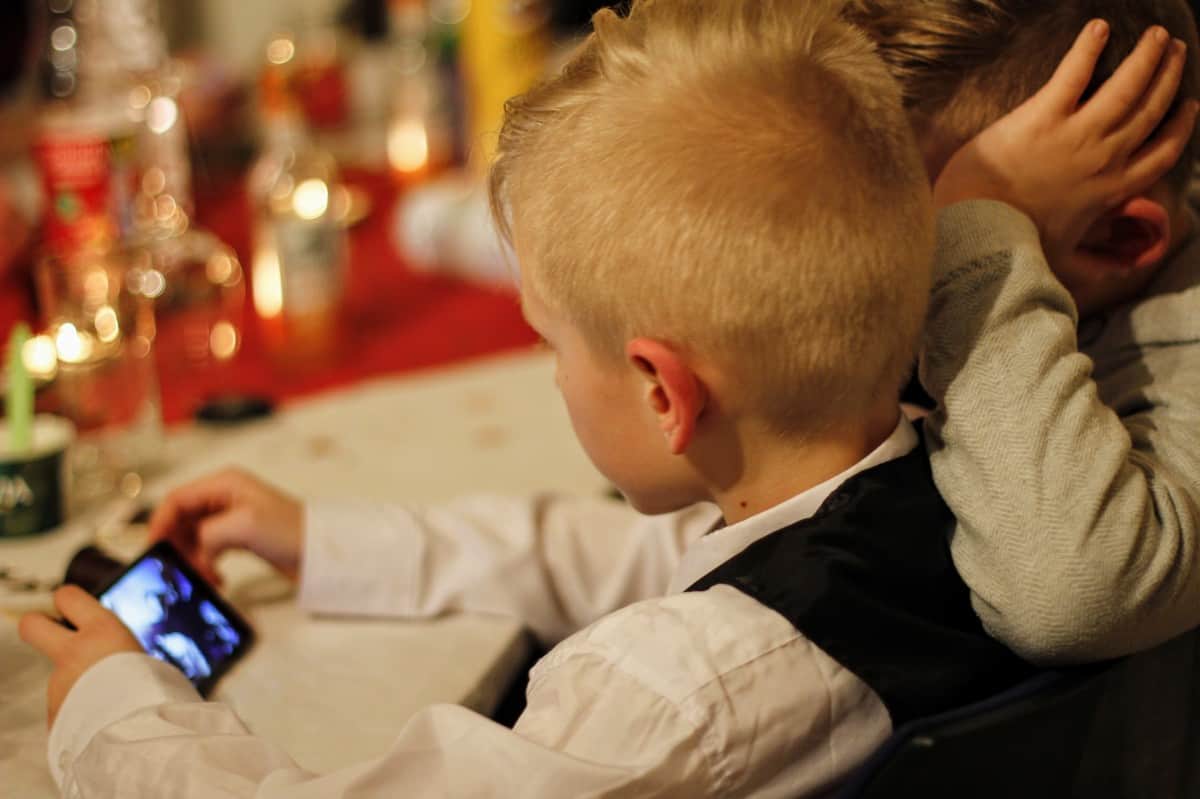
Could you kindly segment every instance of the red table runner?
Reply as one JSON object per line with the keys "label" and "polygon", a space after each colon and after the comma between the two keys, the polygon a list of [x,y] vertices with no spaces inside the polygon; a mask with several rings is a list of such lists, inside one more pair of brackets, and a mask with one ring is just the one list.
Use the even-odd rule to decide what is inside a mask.
{"label": "red table runner", "polygon": [[[531,345],[537,337],[523,321],[514,292],[476,286],[448,276],[412,272],[396,252],[391,239],[396,189],[388,177],[367,173],[347,173],[348,182],[368,192],[372,205],[371,215],[350,232],[350,256],[346,302],[339,357],[319,368],[299,372],[276,365],[264,350],[259,322],[247,292],[242,349],[229,363],[219,368],[188,370],[159,361],[164,420],[171,423],[187,419],[203,400],[221,392],[259,394],[278,402],[351,383],[373,375],[399,373]],[[235,249],[248,276],[251,262],[251,216],[242,181],[231,180],[198,193],[198,225],[213,232]],[[0,334],[6,335],[16,320],[34,315],[26,280],[11,274],[0,288]]]}

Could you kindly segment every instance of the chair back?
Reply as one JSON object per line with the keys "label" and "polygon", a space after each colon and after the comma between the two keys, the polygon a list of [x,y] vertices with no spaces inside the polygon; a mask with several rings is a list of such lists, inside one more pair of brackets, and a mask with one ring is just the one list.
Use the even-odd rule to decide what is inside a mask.
{"label": "chair back", "polygon": [[951,796],[978,799],[1019,797],[1026,799],[1070,797],[1088,742],[1088,735],[1105,691],[1106,665],[1078,669],[1042,672],[995,697],[954,710],[910,722],[901,727],[849,778],[836,795],[839,799],[866,799]]}

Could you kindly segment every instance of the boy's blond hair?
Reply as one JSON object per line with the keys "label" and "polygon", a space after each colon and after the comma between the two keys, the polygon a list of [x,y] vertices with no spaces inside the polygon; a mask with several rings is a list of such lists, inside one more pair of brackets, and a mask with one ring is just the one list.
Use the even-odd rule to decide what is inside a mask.
{"label": "boy's blond hair", "polygon": [[[1110,39],[1092,81],[1092,91],[1108,78],[1152,24],[1162,25],[1188,45],[1188,59],[1176,102],[1200,93],[1200,52],[1193,15],[1184,0],[847,0],[847,17],[873,37],[901,86],[917,130],[936,141],[945,153],[954,150],[1043,87],[1088,20],[1103,18],[1110,24]],[[1200,127],[1168,179],[1177,192],[1187,186],[1200,135]]]}
{"label": "boy's blond hair", "polygon": [[580,327],[595,352],[621,359],[627,340],[646,335],[714,360],[743,388],[742,400],[779,432],[817,435],[856,420],[898,392],[912,361],[927,302],[933,237],[928,181],[900,100],[899,89],[864,34],[839,19],[841,3],[824,0],[640,0],[624,18],[606,9],[593,17],[594,30],[559,75],[509,103],[490,185],[496,218],[522,259],[523,288]]}

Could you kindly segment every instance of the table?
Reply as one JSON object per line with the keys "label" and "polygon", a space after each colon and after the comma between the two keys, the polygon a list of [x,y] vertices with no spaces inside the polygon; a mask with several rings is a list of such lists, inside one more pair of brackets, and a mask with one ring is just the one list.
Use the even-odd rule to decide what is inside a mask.
{"label": "table", "polygon": [[[468,491],[525,492],[544,489],[596,494],[607,486],[577,445],[553,383],[553,363],[544,353],[524,353],[412,376],[377,379],[294,404],[270,419],[231,430],[180,427],[169,435],[169,468],[147,482],[146,496],[159,497],[172,485],[231,462],[244,466],[305,497],[438,501]],[[255,650],[221,682],[214,697],[233,705],[253,730],[281,744],[305,767],[324,771],[382,753],[410,714],[433,702],[455,702],[489,713],[526,655],[521,625],[511,619],[465,614],[429,621],[315,619],[299,613],[285,585],[266,565],[247,555],[223,564],[230,598],[246,612],[261,638]],[[12,612],[0,614],[0,780],[6,795],[35,798],[55,795],[45,764],[44,693],[47,663],[17,641]],[[126,509],[110,506],[43,538],[20,544],[0,543],[0,560],[19,560],[25,568],[50,576],[61,573],[72,547]],[[114,546],[133,546],[134,542],[115,537]]]}

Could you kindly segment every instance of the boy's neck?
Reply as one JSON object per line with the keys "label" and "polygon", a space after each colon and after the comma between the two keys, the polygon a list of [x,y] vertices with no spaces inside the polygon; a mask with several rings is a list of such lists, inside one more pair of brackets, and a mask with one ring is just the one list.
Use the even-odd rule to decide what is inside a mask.
{"label": "boy's neck", "polygon": [[782,503],[842,473],[865,458],[892,435],[900,418],[899,406],[893,406],[889,411],[877,413],[861,424],[820,439],[798,442],[766,433],[744,442],[743,452],[747,453],[738,479],[727,486],[713,489],[711,498],[721,509],[726,524],[734,524]]}

